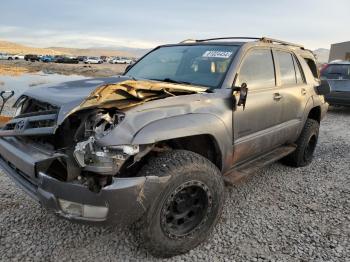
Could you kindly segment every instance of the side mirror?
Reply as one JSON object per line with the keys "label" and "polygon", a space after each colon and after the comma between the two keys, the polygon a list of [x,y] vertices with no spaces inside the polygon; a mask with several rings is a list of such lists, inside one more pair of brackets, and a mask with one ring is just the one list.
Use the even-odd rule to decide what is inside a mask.
{"label": "side mirror", "polygon": [[247,99],[248,91],[247,85],[246,83],[242,83],[241,87],[233,87],[233,91],[235,91],[239,92],[239,99],[237,105],[238,106],[243,106],[243,110],[245,109],[246,99]]}
{"label": "side mirror", "polygon": [[4,107],[4,106],[9,99],[13,96],[14,96],[15,92],[13,91],[14,90],[10,91],[6,90],[8,91],[1,91],[0,94],[1,101],[0,110],[0,114],[1,114]]}
{"label": "side mirror", "polygon": [[324,79],[323,81],[322,79],[320,85],[315,88],[316,89],[316,93],[319,95],[326,95],[330,93],[331,92],[331,88],[328,81]]}

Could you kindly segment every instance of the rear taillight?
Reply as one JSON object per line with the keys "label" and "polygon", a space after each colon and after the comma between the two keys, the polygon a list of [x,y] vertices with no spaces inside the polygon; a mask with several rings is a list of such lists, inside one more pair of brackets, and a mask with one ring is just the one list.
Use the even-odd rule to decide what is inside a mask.
{"label": "rear taillight", "polygon": [[322,75],[324,71],[328,68],[329,64],[324,64],[320,70],[320,74]]}

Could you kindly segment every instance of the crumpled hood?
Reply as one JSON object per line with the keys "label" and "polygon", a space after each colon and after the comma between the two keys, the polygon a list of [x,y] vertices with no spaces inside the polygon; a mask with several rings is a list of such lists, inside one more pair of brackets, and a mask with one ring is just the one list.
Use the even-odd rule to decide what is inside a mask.
{"label": "crumpled hood", "polygon": [[111,104],[118,109],[122,109],[134,106],[152,100],[164,98],[166,97],[186,94],[203,93],[208,89],[206,88],[195,86],[155,81],[143,80],[132,80],[130,79],[116,83],[103,85],[97,88],[79,105],[79,109],[97,106],[104,104]]}
{"label": "crumpled hood", "polygon": [[124,77],[110,77],[108,78],[101,78],[87,79],[65,82],[54,85],[46,84],[48,85],[42,85],[39,87],[31,88],[22,94],[36,99],[40,101],[46,102],[60,107],[64,104],[75,102],[80,103],[94,91],[98,86],[111,83],[117,83],[125,80],[130,78]]}
{"label": "crumpled hood", "polygon": [[23,94],[27,96],[60,107],[60,111],[57,120],[57,124],[62,123],[67,116],[77,111],[88,108],[108,106],[117,108],[122,110],[127,108],[136,106],[144,103],[148,101],[174,96],[206,92],[207,88],[196,86],[155,81],[145,80],[134,80],[129,77],[122,76],[107,78],[99,78],[82,80],[66,82],[61,84],[53,85],[47,85],[31,89]]}
{"label": "crumpled hood", "polygon": [[129,96],[133,97],[139,100],[143,100],[158,92],[164,94],[164,89],[170,96],[172,91],[176,93],[183,92],[188,93],[205,92],[207,88],[162,82],[143,80],[132,80],[131,78],[124,76],[116,76],[118,77],[88,79],[66,82],[54,85],[43,85],[39,87],[33,88],[27,91],[23,95],[58,106],[74,102],[81,102],[85,107],[95,105],[104,102],[124,99]]}

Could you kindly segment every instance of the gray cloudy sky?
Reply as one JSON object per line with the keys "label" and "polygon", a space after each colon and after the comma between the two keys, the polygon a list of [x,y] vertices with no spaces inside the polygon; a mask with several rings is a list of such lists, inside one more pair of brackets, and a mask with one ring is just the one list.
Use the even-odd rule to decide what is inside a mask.
{"label": "gray cloudy sky", "polygon": [[43,0],[5,0],[1,2],[0,27],[0,39],[12,41],[42,47],[54,46],[77,47],[116,47],[123,46],[139,48],[150,48],[158,44],[176,42],[189,38],[203,38],[221,36],[267,36],[300,43],[311,49],[322,47],[329,48],[331,43],[340,42],[350,40],[349,14],[350,6],[350,0],[296,0],[292,1],[282,0],[242,0],[230,1],[218,0],[214,1],[204,0],[199,1],[181,0],[166,1],[156,0],[139,1],[133,0],[124,1],[110,0],[61,0],[57,1]]}

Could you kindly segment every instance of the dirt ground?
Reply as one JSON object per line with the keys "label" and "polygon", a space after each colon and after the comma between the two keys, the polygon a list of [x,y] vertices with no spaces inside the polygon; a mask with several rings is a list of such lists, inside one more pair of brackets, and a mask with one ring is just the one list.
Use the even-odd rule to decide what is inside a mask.
{"label": "dirt ground", "polygon": [[110,64],[108,63],[87,65],[82,63],[76,64],[47,63],[41,62],[32,62],[21,60],[14,61],[0,60],[0,75],[5,75],[16,76],[24,73],[28,73],[42,71],[46,73],[54,73],[66,75],[79,75],[91,77],[106,77],[120,74],[124,72],[127,65],[121,64]]}

